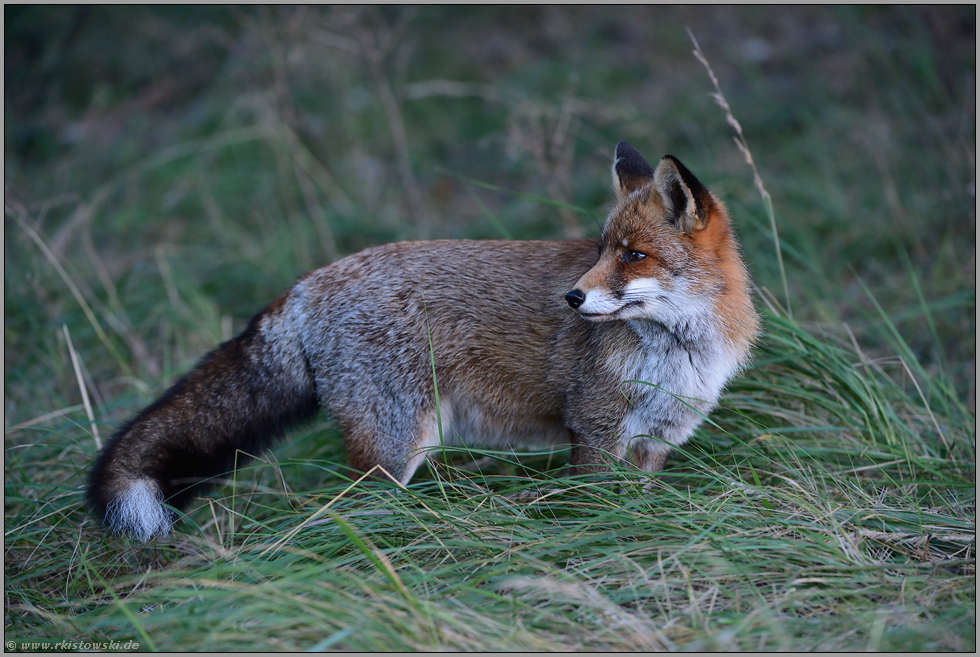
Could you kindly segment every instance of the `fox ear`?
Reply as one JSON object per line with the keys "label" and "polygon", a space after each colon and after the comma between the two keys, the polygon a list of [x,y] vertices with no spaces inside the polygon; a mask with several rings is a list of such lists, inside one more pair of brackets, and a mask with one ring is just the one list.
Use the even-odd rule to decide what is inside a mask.
{"label": "fox ear", "polygon": [[662,158],[654,175],[655,188],[663,200],[669,221],[680,230],[689,235],[696,231],[707,227],[713,202],[710,192],[680,161],[669,154]]}
{"label": "fox ear", "polygon": [[622,198],[643,185],[651,183],[654,178],[654,171],[650,164],[626,141],[621,141],[616,148],[612,171],[613,183],[617,198]]}

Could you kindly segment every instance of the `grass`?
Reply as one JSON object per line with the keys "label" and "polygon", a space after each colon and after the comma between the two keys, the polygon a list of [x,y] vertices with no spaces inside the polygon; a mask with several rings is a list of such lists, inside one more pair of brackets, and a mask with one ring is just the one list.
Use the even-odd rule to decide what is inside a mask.
{"label": "grass", "polygon": [[[5,638],[19,648],[64,641],[159,650],[975,650],[975,12],[967,8],[632,8],[629,15],[605,8],[230,9],[6,7],[5,12]],[[104,534],[83,508],[83,485],[98,443],[307,269],[378,242],[437,237],[556,238],[597,234],[610,195],[608,171],[613,145],[626,138],[652,158],[672,152],[727,202],[734,216],[767,323],[751,369],[731,384],[720,407],[656,477],[624,470],[599,478],[563,476],[566,453],[509,454],[456,450],[403,490],[360,482],[350,492],[339,436],[326,416],[234,473],[212,495],[198,499],[172,536],[144,547]],[[687,35],[696,37],[755,161],[757,183]]]}

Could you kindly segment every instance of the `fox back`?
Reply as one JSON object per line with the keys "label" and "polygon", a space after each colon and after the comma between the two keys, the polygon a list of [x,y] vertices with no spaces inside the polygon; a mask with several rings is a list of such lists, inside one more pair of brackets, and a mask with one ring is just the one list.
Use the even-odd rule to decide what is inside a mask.
{"label": "fox back", "polygon": [[448,443],[516,448],[544,444],[571,444],[573,472],[601,470],[613,462],[629,462],[648,472],[661,469],[671,446],[683,443],[715,405],[728,379],[745,364],[760,323],[750,300],[748,279],[725,208],[678,160],[666,155],[655,170],[628,144],[618,144],[612,173],[617,200],[599,239],[551,242],[487,241],[402,242],[372,248],[310,273],[253,319],[243,334],[221,345],[110,439],[93,467],[88,494],[93,511],[110,527],[144,541],[169,531],[175,515],[209,481],[273,442],[287,430],[327,407],[343,431],[349,465],[366,473],[377,465],[407,484],[433,447]]}

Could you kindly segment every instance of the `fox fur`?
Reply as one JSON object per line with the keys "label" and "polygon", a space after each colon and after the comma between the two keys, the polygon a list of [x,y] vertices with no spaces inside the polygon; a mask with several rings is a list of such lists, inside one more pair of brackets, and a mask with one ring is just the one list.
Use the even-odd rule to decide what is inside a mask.
{"label": "fox fur", "polygon": [[671,446],[683,444],[715,405],[727,381],[746,363],[760,324],[751,300],[749,281],[725,207],[677,159],[666,155],[654,170],[630,144],[621,141],[612,169],[617,201],[598,240],[559,241],[439,241],[394,243],[369,249],[308,274],[253,319],[241,335],[221,345],[109,440],[93,467],[87,496],[93,511],[109,527],[143,541],[169,532],[176,514],[215,477],[231,470],[244,453],[256,454],[323,407],[329,410],[343,431],[349,465],[363,472],[379,465],[406,484],[424,461],[426,449],[445,443],[514,447],[545,443],[570,444],[573,472],[600,471],[611,462],[629,462],[648,472],[661,469]]}

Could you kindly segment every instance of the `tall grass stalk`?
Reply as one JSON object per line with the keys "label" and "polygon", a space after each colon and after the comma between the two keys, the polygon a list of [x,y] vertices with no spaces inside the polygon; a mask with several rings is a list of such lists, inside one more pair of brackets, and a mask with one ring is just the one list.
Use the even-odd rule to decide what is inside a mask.
{"label": "tall grass stalk", "polygon": [[734,142],[752,171],[754,184],[761,196],[764,204],[772,233],[774,248],[784,292],[785,309],[788,316],[792,318],[792,301],[789,291],[788,281],[782,255],[782,247],[780,241],[771,197],[759,173],[743,132],[741,125],[734,115],[728,102],[721,89],[719,82],[706,57],[703,53],[692,31],[688,28],[688,35],[694,45],[693,54],[705,68],[716,91],[710,95],[716,103],[725,113],[726,121],[736,132]]}
{"label": "tall grass stalk", "polygon": [[101,450],[101,438],[95,420],[86,385],[84,381],[78,356],[73,346],[67,325],[61,325],[69,351],[73,368],[75,372],[78,385],[83,402],[83,406],[88,417],[95,445],[97,450]]}

